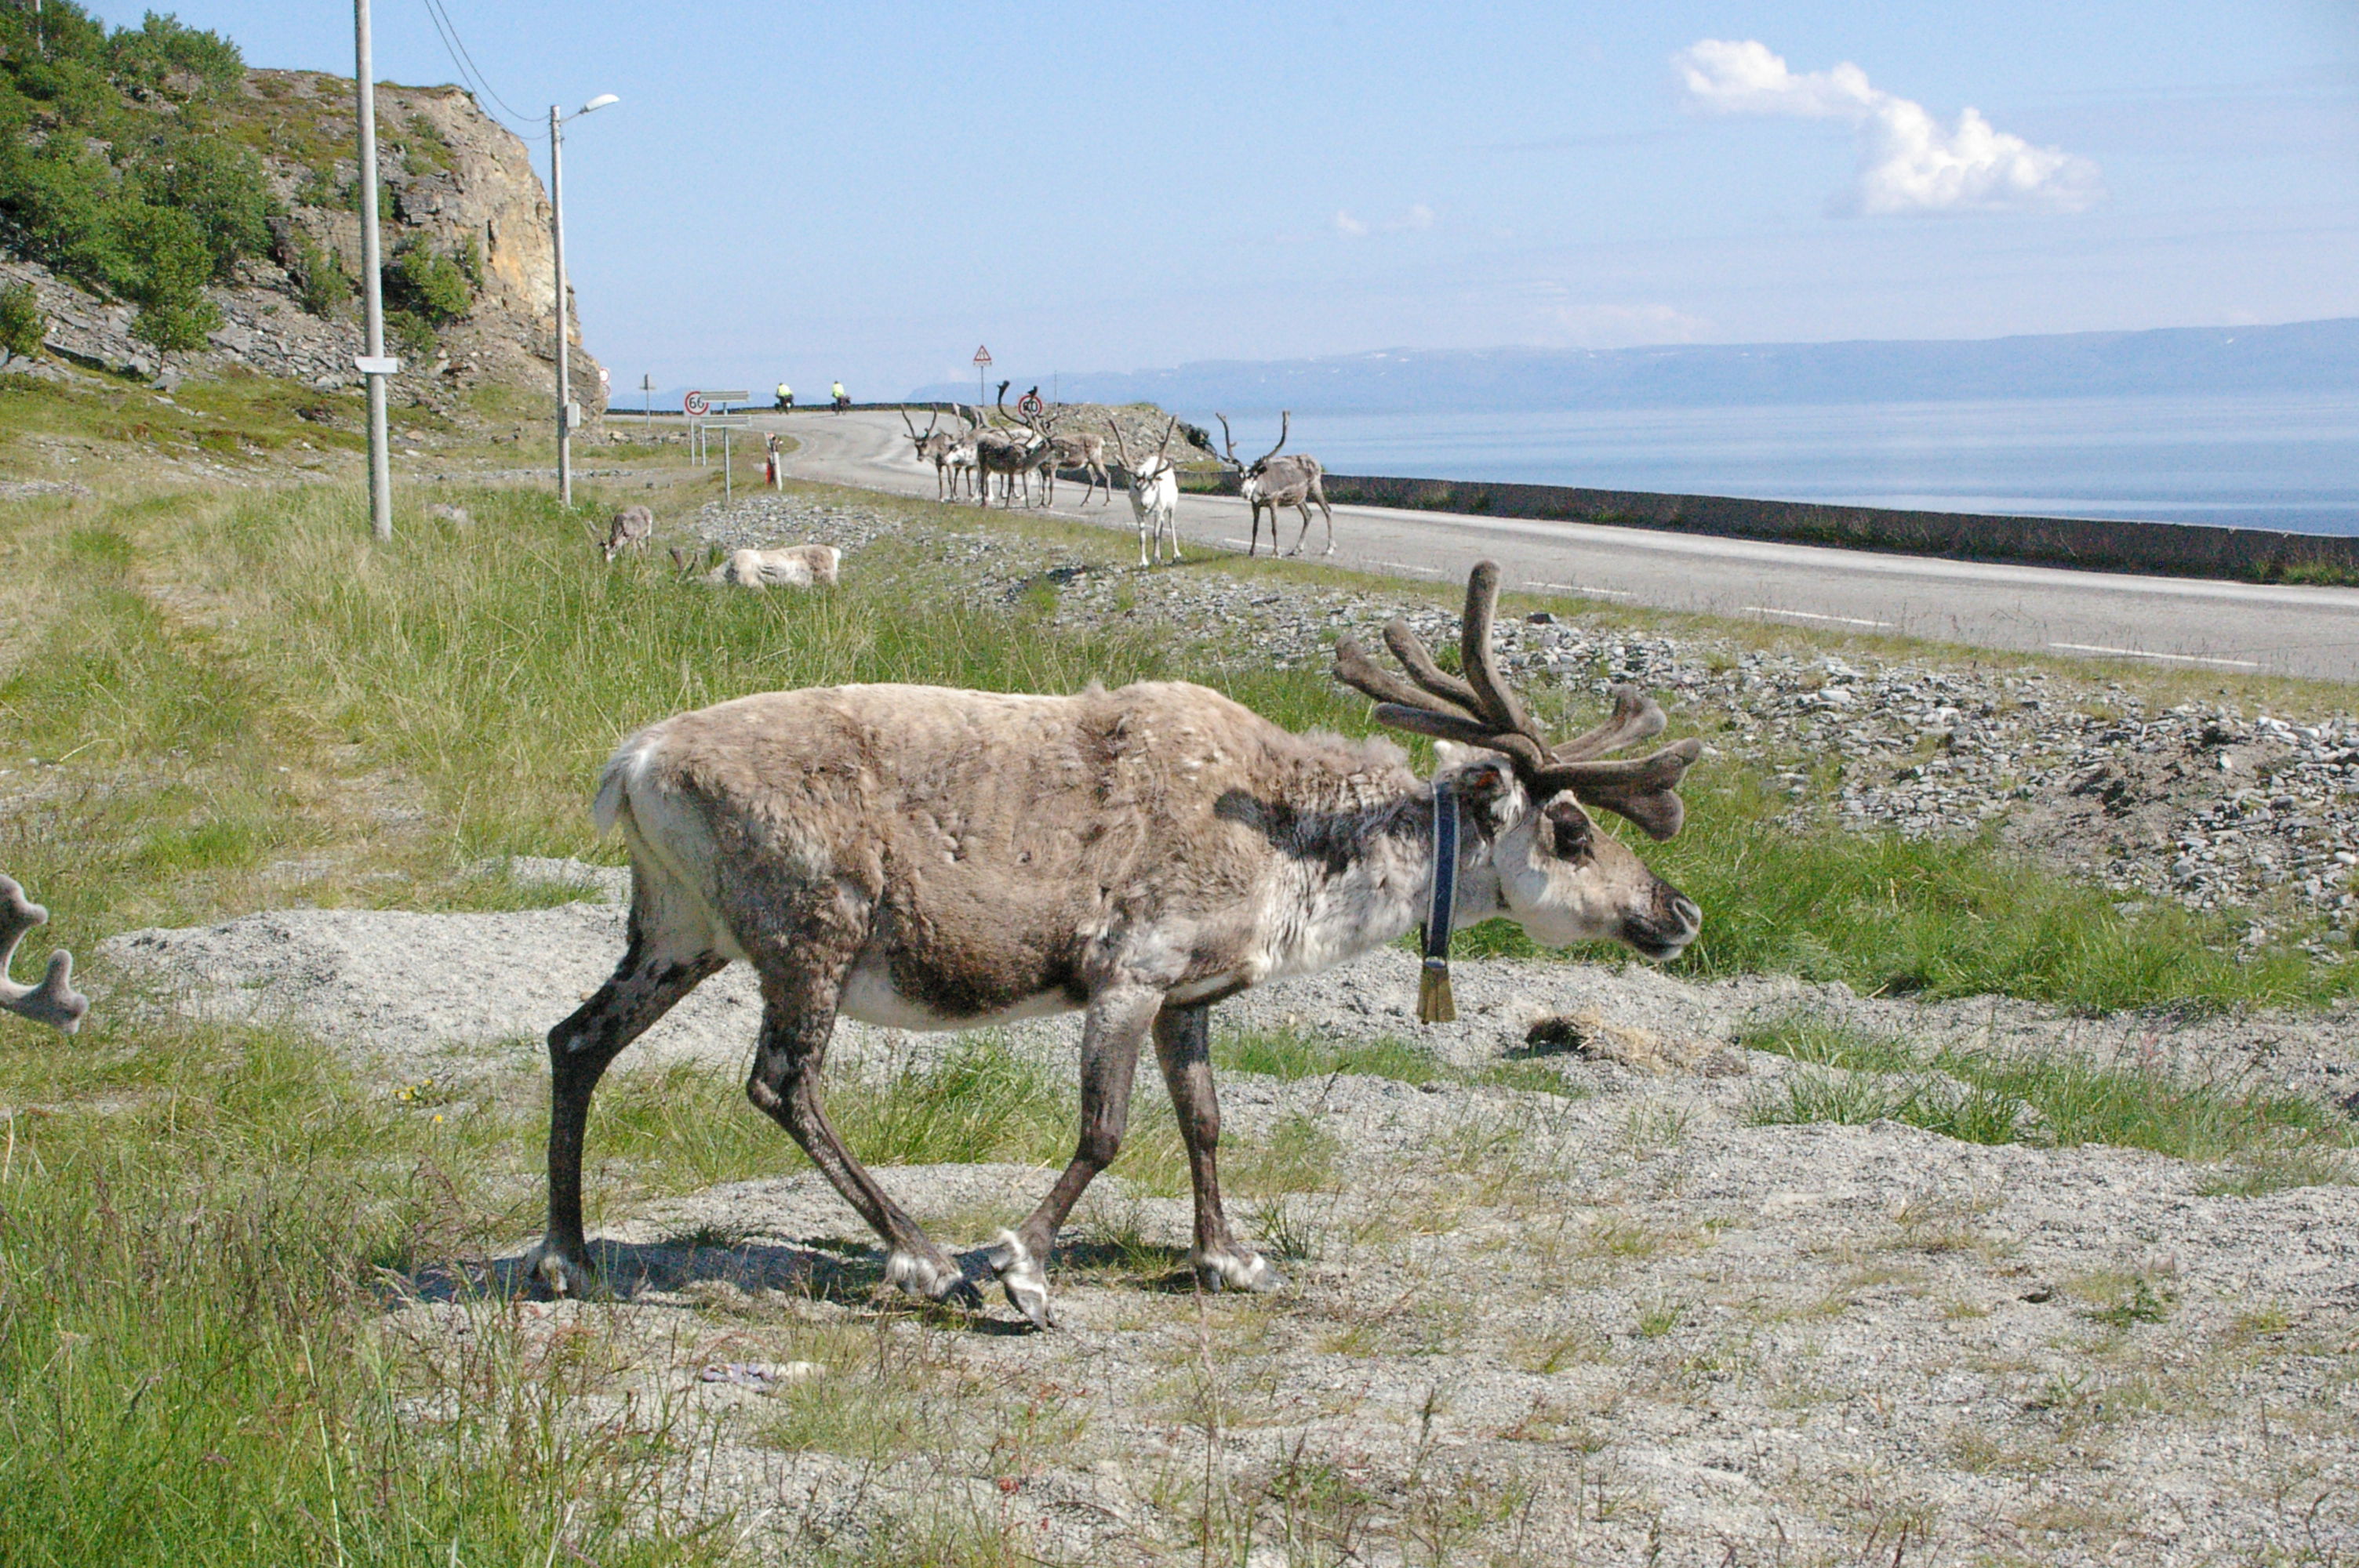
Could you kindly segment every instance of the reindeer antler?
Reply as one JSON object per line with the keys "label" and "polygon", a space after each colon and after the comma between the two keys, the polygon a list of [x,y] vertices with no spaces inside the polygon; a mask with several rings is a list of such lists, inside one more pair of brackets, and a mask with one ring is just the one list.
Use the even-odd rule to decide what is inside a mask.
{"label": "reindeer antler", "polygon": [[1244,466],[1237,459],[1234,452],[1233,438],[1224,414],[1216,413],[1216,418],[1221,424],[1223,435],[1223,446],[1228,460],[1241,468]]}
{"label": "reindeer antler", "polygon": [[43,979],[37,985],[28,987],[14,981],[7,972],[24,935],[49,919],[47,908],[31,903],[15,879],[0,874],[0,1008],[70,1033],[76,1033],[88,1007],[88,1000],[71,987],[71,955],[63,949],[52,952]]}
{"label": "reindeer antler", "polygon": [[1127,471],[1133,470],[1135,466],[1127,449],[1126,443],[1117,422],[1109,414],[1105,421],[1114,444],[1115,450],[1124,469]]}
{"label": "reindeer antler", "polygon": [[1470,575],[1462,633],[1462,678],[1442,671],[1404,621],[1395,620],[1385,628],[1385,640],[1410,677],[1406,681],[1376,665],[1352,637],[1338,639],[1333,674],[1337,679],[1376,699],[1375,718],[1393,727],[1501,752],[1510,759],[1537,803],[1568,789],[1584,803],[1620,814],[1659,840],[1677,834],[1684,815],[1675,786],[1703,749],[1700,741],[1687,739],[1638,760],[1600,761],[1608,753],[1658,733],[1667,722],[1659,706],[1631,684],[1614,687],[1614,712],[1605,724],[1551,750],[1499,673],[1491,640],[1500,577],[1495,563],[1484,561]]}
{"label": "reindeer antler", "polygon": [[1290,411],[1281,411],[1281,436],[1277,445],[1256,461],[1254,467],[1257,468],[1266,463],[1281,450],[1287,442],[1290,427]]}
{"label": "reindeer antler", "polygon": [[1158,456],[1168,454],[1169,445],[1177,426],[1177,418],[1175,414],[1169,418],[1165,435],[1158,445]]}

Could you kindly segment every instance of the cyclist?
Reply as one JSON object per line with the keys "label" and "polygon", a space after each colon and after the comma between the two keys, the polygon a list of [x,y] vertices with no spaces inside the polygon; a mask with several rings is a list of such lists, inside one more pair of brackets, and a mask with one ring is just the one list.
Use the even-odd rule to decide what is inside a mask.
{"label": "cyclist", "polygon": [[790,411],[794,405],[794,395],[789,385],[783,381],[777,384],[776,391],[776,408],[780,411]]}
{"label": "cyclist", "polygon": [[840,413],[845,410],[850,405],[851,400],[841,381],[837,380],[832,385],[832,397],[834,409]]}

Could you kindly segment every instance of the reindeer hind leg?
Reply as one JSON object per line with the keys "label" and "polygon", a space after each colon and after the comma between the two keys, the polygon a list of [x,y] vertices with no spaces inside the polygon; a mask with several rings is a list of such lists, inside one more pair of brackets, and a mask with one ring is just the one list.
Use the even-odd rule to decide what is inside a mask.
{"label": "reindeer hind leg", "polygon": [[606,1067],[626,1046],[704,979],[725,966],[726,958],[696,943],[666,938],[659,917],[647,911],[636,888],[625,951],[610,979],[580,1008],[550,1031],[548,1041],[551,1067],[551,1106],[549,1141],[549,1217],[544,1238],[525,1260],[524,1275],[558,1293],[580,1295],[592,1283],[582,1217],[582,1167],[584,1130],[592,1094]]}

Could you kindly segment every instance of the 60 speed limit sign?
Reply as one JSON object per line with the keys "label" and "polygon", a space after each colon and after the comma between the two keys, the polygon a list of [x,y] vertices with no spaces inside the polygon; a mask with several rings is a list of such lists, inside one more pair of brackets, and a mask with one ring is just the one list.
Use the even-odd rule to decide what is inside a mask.
{"label": "60 speed limit sign", "polygon": [[700,417],[709,413],[710,404],[701,391],[690,391],[683,399],[683,409],[687,416]]}

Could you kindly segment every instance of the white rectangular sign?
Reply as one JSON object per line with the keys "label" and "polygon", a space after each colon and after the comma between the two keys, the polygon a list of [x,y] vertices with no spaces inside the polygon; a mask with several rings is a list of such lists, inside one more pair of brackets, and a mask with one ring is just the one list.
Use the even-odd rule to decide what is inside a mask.
{"label": "white rectangular sign", "polygon": [[377,356],[359,355],[354,360],[355,368],[364,374],[389,375],[398,373],[402,362],[397,355]]}

